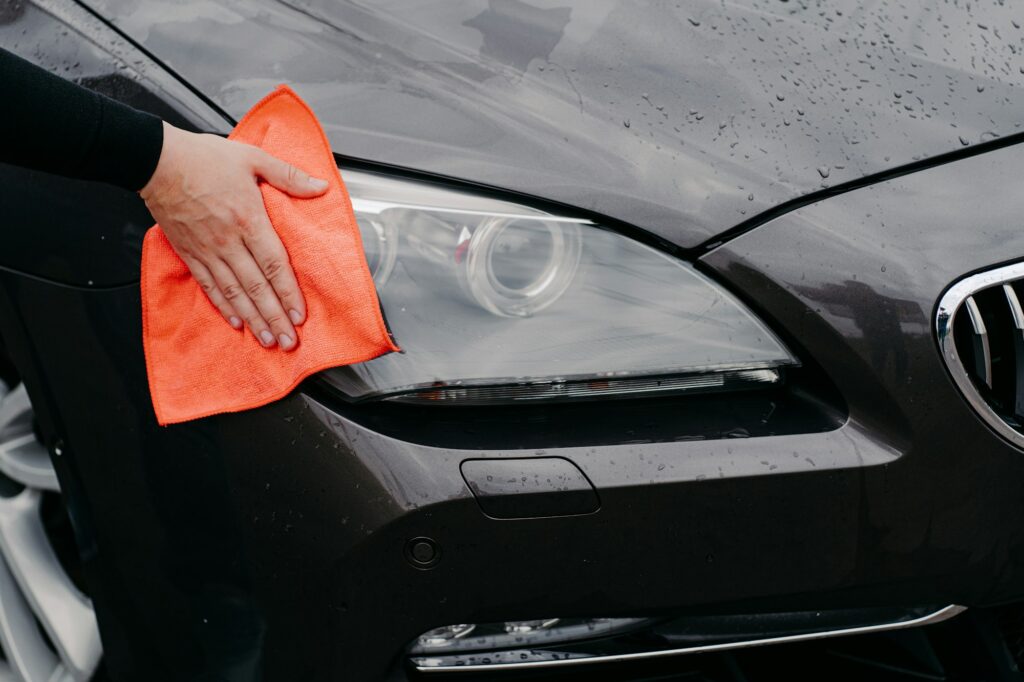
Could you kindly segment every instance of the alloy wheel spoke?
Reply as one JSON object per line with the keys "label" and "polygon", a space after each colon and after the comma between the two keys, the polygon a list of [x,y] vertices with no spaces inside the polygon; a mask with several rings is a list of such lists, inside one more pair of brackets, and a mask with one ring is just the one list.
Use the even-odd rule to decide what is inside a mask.
{"label": "alloy wheel spoke", "polygon": [[97,666],[102,652],[97,625],[90,601],[74,585],[61,566],[48,540],[39,513],[41,494],[38,490],[27,488],[16,496],[0,499],[0,549],[14,579],[30,608],[49,636],[70,678],[76,680],[87,680]]}
{"label": "alloy wheel spoke", "polygon": [[[27,682],[49,682],[58,664],[57,657],[46,644],[31,609],[19,589],[6,563],[0,558],[0,640],[9,665],[7,672],[11,679],[18,679]],[[8,679],[0,674],[0,680]]]}
{"label": "alloy wheel spoke", "polygon": [[44,490],[59,491],[59,484],[47,450],[35,436],[32,423],[32,408],[25,386],[22,384],[0,397],[0,471],[12,479],[25,486]]}

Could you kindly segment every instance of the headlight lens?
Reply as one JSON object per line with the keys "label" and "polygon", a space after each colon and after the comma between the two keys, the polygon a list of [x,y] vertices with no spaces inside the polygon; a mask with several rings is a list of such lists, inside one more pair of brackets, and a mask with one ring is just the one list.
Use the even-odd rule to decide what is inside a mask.
{"label": "headlight lens", "polygon": [[761,384],[778,380],[780,367],[797,363],[780,341],[735,298],[684,262],[586,220],[553,215],[522,205],[370,173],[346,171],[344,175],[362,235],[366,253],[391,330],[405,352],[328,372],[325,378],[353,400],[380,398],[410,402],[488,403],[538,399],[641,395]]}

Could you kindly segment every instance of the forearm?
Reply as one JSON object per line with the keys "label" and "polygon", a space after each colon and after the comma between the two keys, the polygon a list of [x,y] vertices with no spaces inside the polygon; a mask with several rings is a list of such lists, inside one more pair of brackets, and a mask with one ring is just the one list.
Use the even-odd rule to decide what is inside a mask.
{"label": "forearm", "polygon": [[140,190],[152,175],[160,156],[163,140],[163,129],[160,119],[127,106],[54,75],[0,48],[0,81],[6,92],[0,111],[0,128],[5,138],[0,145],[0,161],[25,167],[81,179],[110,183],[132,191]]}

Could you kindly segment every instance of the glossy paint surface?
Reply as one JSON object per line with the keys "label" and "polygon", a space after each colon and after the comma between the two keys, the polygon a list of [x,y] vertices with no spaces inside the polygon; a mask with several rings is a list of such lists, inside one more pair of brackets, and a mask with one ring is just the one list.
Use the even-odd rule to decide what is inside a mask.
{"label": "glossy paint surface", "polygon": [[1020,130],[1024,108],[1017,89],[1024,84],[1024,17],[1013,2],[786,2],[763,0],[665,2],[476,0],[359,3],[340,0],[85,0],[235,119],[277,84],[286,81],[314,107],[338,153],[531,194],[612,217],[660,235],[682,247],[692,247],[771,206],[821,188]]}

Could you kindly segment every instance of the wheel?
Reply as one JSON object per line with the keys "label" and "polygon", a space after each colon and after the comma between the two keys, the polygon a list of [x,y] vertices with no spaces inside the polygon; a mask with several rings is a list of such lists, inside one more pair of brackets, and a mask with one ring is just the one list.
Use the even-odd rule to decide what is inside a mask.
{"label": "wheel", "polygon": [[10,387],[0,380],[0,642],[5,660],[0,663],[0,681],[37,682],[77,682],[91,679],[100,662],[102,651],[97,624],[91,601],[75,584],[59,558],[43,516],[50,499],[60,495],[60,488],[49,454],[35,431],[32,405],[23,383]]}

